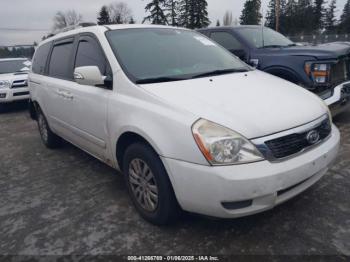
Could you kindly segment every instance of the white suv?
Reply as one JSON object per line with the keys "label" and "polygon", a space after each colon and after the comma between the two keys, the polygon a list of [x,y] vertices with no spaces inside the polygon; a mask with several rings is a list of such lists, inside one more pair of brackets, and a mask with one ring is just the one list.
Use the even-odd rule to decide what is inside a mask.
{"label": "white suv", "polygon": [[337,155],[340,137],[338,129],[333,125],[326,105],[315,95],[297,86],[270,75],[253,69],[207,38],[191,30],[159,26],[134,25],[87,26],[59,34],[42,42],[35,53],[30,81],[30,91],[36,112],[40,134],[45,145],[50,148],[56,147],[62,138],[74,144],[109,165],[123,172],[131,198],[136,208],[143,217],[152,223],[163,224],[172,221],[181,209],[214,217],[231,218],[253,214],[272,208],[302,192],[321,178]]}
{"label": "white suv", "polygon": [[28,72],[32,62],[25,58],[8,58],[6,59],[0,59],[0,106],[6,103],[9,103],[14,101],[25,100],[29,100],[29,93],[27,80],[28,76]]}

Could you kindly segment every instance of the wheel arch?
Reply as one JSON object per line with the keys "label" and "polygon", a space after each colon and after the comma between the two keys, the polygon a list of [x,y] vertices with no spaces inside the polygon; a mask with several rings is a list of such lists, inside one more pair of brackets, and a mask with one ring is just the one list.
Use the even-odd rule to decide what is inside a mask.
{"label": "wheel arch", "polygon": [[115,156],[120,170],[123,171],[123,158],[126,150],[131,144],[139,142],[143,143],[147,145],[151,148],[159,155],[159,150],[149,138],[145,136],[134,130],[133,131],[129,130],[130,131],[124,131],[118,138],[115,144]]}
{"label": "wheel arch", "polygon": [[302,81],[297,72],[294,70],[290,68],[286,67],[272,66],[273,67],[264,68],[263,71],[265,72],[281,78],[296,84],[298,84]]}
{"label": "wheel arch", "polygon": [[33,120],[37,120],[37,111],[38,109],[41,110],[41,108],[39,104],[36,100],[32,101],[34,100],[29,100],[28,108],[29,110],[30,116]]}

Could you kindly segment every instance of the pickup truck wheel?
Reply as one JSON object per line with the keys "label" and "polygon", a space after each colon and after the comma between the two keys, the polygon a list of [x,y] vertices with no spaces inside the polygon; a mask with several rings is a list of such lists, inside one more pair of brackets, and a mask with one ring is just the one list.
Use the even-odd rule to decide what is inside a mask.
{"label": "pickup truck wheel", "polygon": [[38,109],[37,114],[37,121],[40,135],[42,140],[46,147],[47,147],[51,149],[59,147],[61,143],[61,138],[54,134],[49,127],[46,119],[44,115],[40,109]]}
{"label": "pickup truck wheel", "polygon": [[124,156],[123,167],[125,179],[132,202],[137,210],[144,219],[154,224],[159,225],[169,224],[175,220],[180,213],[180,208],[177,201],[167,173],[160,158],[152,148],[142,143],[135,143],[128,147]]}

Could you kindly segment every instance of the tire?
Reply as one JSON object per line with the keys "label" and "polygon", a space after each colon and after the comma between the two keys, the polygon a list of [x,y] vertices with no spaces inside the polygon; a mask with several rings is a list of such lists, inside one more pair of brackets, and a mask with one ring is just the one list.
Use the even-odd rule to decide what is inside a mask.
{"label": "tire", "polygon": [[36,111],[34,103],[30,100],[28,102],[28,108],[29,114],[32,120],[37,120]]}
{"label": "tire", "polygon": [[52,132],[44,115],[42,111],[38,108],[37,113],[37,121],[40,135],[43,142],[46,147],[52,149],[56,148],[60,146],[62,142],[61,138]]}
{"label": "tire", "polygon": [[[130,197],[136,209],[143,218],[152,224],[159,225],[171,224],[177,219],[181,211],[175,196],[170,180],[161,160],[155,151],[149,146],[143,143],[135,143],[128,147],[124,155],[123,166],[125,180]],[[146,172],[141,172],[138,170],[143,170]]]}

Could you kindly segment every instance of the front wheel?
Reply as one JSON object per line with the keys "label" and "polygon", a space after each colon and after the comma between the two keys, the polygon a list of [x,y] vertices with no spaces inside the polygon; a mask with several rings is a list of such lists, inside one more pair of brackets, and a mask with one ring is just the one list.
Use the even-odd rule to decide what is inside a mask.
{"label": "front wheel", "polygon": [[170,180],[161,160],[154,150],[149,146],[142,143],[135,143],[126,150],[123,163],[123,169],[128,190],[132,201],[137,210],[144,219],[154,224],[161,225],[168,224],[174,221],[180,213],[180,208],[177,202]]}
{"label": "front wheel", "polygon": [[52,132],[43,113],[40,109],[38,109],[36,115],[37,113],[37,121],[40,135],[42,140],[46,147],[50,148],[51,149],[59,147],[61,144],[61,138]]}

